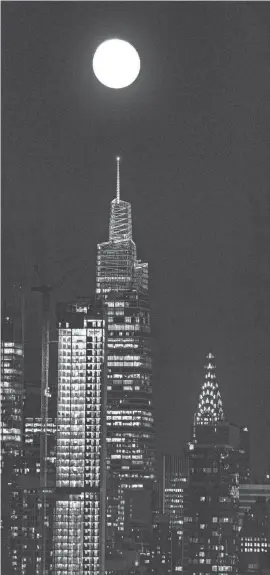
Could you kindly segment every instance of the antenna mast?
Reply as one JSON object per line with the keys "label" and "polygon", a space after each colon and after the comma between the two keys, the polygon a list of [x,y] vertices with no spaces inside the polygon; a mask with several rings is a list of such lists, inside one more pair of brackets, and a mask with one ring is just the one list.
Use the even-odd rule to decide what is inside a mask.
{"label": "antenna mast", "polygon": [[116,190],[116,195],[117,203],[121,202],[120,201],[120,165],[119,167],[120,161],[120,156],[116,157],[117,167],[117,173]]}

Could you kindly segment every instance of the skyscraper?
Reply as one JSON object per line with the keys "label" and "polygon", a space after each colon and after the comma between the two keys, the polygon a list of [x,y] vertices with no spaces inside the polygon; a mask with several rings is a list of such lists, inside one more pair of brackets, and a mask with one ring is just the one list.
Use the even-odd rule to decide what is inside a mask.
{"label": "skyscraper", "polygon": [[120,199],[120,187],[119,158],[117,158],[117,176],[116,197],[111,203],[109,229],[109,241],[98,244],[97,255],[97,268],[96,289],[97,297],[102,299],[106,307],[108,336],[107,343],[108,354],[107,422],[107,468],[108,472],[107,493],[107,547],[112,549],[116,547],[117,536],[128,532],[130,522],[127,502],[130,498],[129,490],[151,490],[154,476],[154,430],[151,373],[150,312],[148,293],[148,264],[137,259],[136,246],[132,238],[131,204]]}
{"label": "skyscraper", "polygon": [[83,300],[65,305],[60,304],[57,310],[58,332],[58,391],[57,414],[56,502],[54,522],[54,575],[104,575],[105,507],[105,436],[106,376],[105,353],[105,320],[102,305]]}
{"label": "skyscraper", "polygon": [[1,497],[2,507],[1,511],[2,545],[2,572],[9,571],[16,573],[21,573],[21,549],[20,545],[21,529],[21,493],[19,485],[19,478],[21,470],[21,464],[23,429],[23,396],[24,392],[23,371],[23,347],[20,330],[18,327],[16,314],[5,309],[2,316],[1,345],[1,445],[2,451],[1,474]]}
{"label": "skyscraper", "polygon": [[188,447],[189,473],[188,484],[184,500],[184,572],[188,574],[233,573],[237,573],[237,540],[238,536],[239,480],[242,463],[241,428],[226,422],[215,372],[214,358],[212,354],[208,354],[206,359],[205,376],[199,399],[198,409],[195,414],[191,441]]}

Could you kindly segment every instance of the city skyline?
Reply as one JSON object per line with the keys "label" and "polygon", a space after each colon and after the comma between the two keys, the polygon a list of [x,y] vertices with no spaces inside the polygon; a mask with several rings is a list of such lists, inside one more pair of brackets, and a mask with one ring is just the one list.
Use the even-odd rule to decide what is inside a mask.
{"label": "city skyline", "polygon": [[[109,8],[84,6],[82,11],[89,19],[85,24],[75,7],[66,7],[61,39],[56,29],[61,15],[56,5],[32,8],[29,14],[24,6],[14,3],[3,10],[5,20],[4,41],[9,48],[4,53],[3,135],[4,141],[3,174],[3,289],[8,295],[13,284],[22,284],[28,291],[34,280],[33,266],[38,264],[45,281],[54,284],[71,268],[76,268],[53,296],[60,300],[93,293],[95,280],[95,247],[101,236],[106,240],[105,212],[114,190],[114,157],[118,152],[123,158],[121,173],[123,198],[132,203],[138,249],[149,263],[153,330],[154,399],[159,451],[178,453],[178,445],[185,442],[203,378],[203,361],[208,349],[212,348],[217,360],[221,393],[228,419],[249,427],[252,435],[254,467],[261,470],[270,448],[267,443],[269,393],[268,376],[269,307],[268,302],[269,257],[268,198],[269,164],[264,136],[268,105],[263,97],[268,88],[265,59],[268,6],[219,7],[182,5],[169,8],[171,40],[165,35],[161,48],[158,38],[164,30],[162,6],[153,8],[159,19],[151,38],[150,7],[118,7],[116,16]],[[125,24],[127,32],[144,57],[145,69],[137,86],[128,91],[127,99],[108,96],[78,66],[79,59],[85,59],[96,42],[98,23],[103,33],[110,20],[115,31]],[[39,379],[39,338],[27,335],[26,353],[37,356],[30,370],[28,361],[26,377]],[[39,334],[36,316],[37,305],[27,291],[27,333]],[[225,48],[243,64],[241,84],[236,77],[236,69],[226,54]],[[150,87],[149,72],[159,59],[162,73],[155,72]],[[172,22],[175,16],[180,17],[181,43]],[[76,73],[79,78],[77,91],[70,87]],[[213,56],[211,47],[220,35],[221,39]],[[139,35],[135,29],[142,21],[144,9],[146,16]],[[238,31],[239,47],[234,44],[234,30]],[[31,49],[27,44],[31,26],[35,31],[31,36]],[[175,55],[180,41],[183,59]],[[252,90],[250,75],[258,81]],[[46,42],[45,33],[51,38],[51,48]],[[211,71],[202,78],[204,66]],[[67,66],[62,66],[62,58],[66,54]],[[83,40],[77,43],[81,26]],[[91,121],[97,137],[91,136]],[[146,56],[152,41],[154,49]],[[244,21],[245,34],[239,31]],[[43,77],[53,89],[46,88]],[[90,32],[89,45],[87,38],[88,24]],[[245,56],[247,37],[249,49]]]}

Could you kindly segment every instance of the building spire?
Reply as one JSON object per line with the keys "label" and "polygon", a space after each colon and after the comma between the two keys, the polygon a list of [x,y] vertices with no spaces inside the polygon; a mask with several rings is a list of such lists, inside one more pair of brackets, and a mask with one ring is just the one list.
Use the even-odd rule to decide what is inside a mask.
{"label": "building spire", "polygon": [[196,410],[194,421],[195,425],[211,425],[225,420],[221,397],[215,371],[214,357],[212,353],[209,353],[206,357],[206,360],[204,382],[201,389],[197,411]]}
{"label": "building spire", "polygon": [[116,157],[117,167],[117,172],[116,189],[116,198],[118,204],[120,201],[120,164],[120,157],[118,156]]}

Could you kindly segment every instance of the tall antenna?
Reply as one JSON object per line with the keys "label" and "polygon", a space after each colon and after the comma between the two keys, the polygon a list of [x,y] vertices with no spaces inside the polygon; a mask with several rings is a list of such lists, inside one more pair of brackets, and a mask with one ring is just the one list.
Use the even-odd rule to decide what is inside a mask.
{"label": "tall antenna", "polygon": [[120,157],[116,157],[117,167],[117,173],[116,190],[116,195],[117,203],[121,202],[120,201],[120,166],[119,168],[120,161]]}

